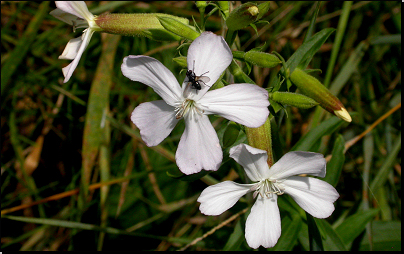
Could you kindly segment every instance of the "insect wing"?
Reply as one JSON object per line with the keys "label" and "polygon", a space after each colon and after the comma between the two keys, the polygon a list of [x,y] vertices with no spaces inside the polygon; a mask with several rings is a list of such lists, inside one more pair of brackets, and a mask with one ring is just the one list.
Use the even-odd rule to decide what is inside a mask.
{"label": "insect wing", "polygon": [[201,81],[206,84],[207,83],[210,81],[210,78],[206,76],[199,76],[198,78],[197,76],[195,80],[200,81]]}

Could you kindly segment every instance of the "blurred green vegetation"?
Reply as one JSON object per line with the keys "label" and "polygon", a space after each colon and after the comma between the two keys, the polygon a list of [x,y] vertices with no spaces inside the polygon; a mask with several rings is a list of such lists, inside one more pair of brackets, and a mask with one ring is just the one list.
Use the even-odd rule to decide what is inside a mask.
{"label": "blurred green vegetation", "polygon": [[[95,33],[70,81],[64,84],[62,70],[70,61],[57,59],[69,40],[82,34],[48,14],[55,6],[54,2],[1,1],[1,168],[2,250],[178,250],[246,207],[246,202],[238,202],[233,208],[219,216],[205,216],[200,213],[196,199],[206,186],[225,180],[242,182],[237,173],[239,165],[225,157],[219,170],[194,181],[183,181],[173,177],[179,172],[175,163],[174,154],[184,128],[183,120],[159,146],[147,147],[142,141],[138,130],[130,121],[131,112],[140,103],[160,99],[152,89],[123,77],[120,68],[123,58],[129,55],[149,55],[159,60],[182,82],[186,72],[172,59],[179,56],[177,49],[181,42],[159,42],[141,37],[128,37]],[[287,61],[304,41],[309,28],[312,34],[326,28],[337,28],[314,56],[307,68],[323,70],[311,74],[324,83],[341,101],[353,117],[352,124],[340,121],[321,108],[301,109],[290,107],[277,111],[271,122],[276,157],[299,147],[333,156],[326,168],[341,172],[338,179],[329,179],[340,193],[333,215],[328,219],[315,222],[322,233],[330,236],[324,241],[325,249],[371,250],[401,250],[401,155],[401,52],[401,4],[396,1],[355,2],[351,4],[338,1],[321,2],[315,25],[309,26],[317,2],[270,2],[268,13],[261,19],[270,22],[256,24],[258,35],[251,26],[240,30],[231,50],[246,51],[260,46],[267,54],[276,51]],[[201,18],[194,2],[90,2],[86,4],[95,15],[107,11],[118,13],[165,13],[187,18],[200,24]],[[250,250],[244,239],[243,214],[187,249],[189,250]],[[274,249],[309,250],[307,225],[290,210],[292,200],[284,197],[278,199],[282,217],[282,236]],[[280,68],[261,68],[240,63],[244,70],[257,85],[270,89],[276,81]],[[224,21],[217,10],[206,22],[205,30],[225,36]],[[95,134],[85,128],[85,122],[97,117],[104,119],[106,125]],[[227,120],[212,116],[212,122],[221,138],[227,126]],[[237,142],[245,142],[245,133],[240,131]],[[99,110],[94,114],[87,114],[94,105]],[[25,204],[26,208],[13,211],[8,210]],[[88,141],[91,135],[98,137],[99,141]],[[212,11],[214,7],[207,5],[205,13]],[[186,57],[186,46],[179,50]],[[373,124],[384,115],[383,121]],[[371,131],[361,136],[371,126]]]}

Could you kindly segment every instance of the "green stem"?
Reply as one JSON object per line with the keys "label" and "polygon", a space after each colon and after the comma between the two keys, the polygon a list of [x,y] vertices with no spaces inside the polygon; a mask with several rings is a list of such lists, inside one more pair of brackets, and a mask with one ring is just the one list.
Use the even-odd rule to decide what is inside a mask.
{"label": "green stem", "polygon": [[326,75],[324,82],[324,87],[328,87],[330,82],[333,71],[337,57],[345,31],[346,26],[348,21],[350,10],[352,3],[352,1],[347,1],[343,3],[343,4],[341,17],[340,17],[338,25],[337,30],[335,41],[332,49],[331,58],[327,68]]}

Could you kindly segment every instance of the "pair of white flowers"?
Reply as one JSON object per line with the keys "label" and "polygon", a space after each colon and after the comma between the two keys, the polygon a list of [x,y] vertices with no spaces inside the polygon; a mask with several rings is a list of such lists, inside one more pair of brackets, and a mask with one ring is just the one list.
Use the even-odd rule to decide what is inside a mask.
{"label": "pair of white flowers", "polygon": [[[198,173],[201,169],[210,170],[218,170],[222,160],[222,152],[217,135],[206,114],[217,114],[251,128],[262,126],[268,117],[268,94],[266,90],[251,84],[234,84],[208,92],[210,86],[214,84],[233,59],[230,49],[223,38],[210,32],[203,32],[189,47],[187,58],[188,70],[194,70],[196,76],[203,75],[211,79],[198,90],[191,87],[186,78],[182,85],[182,90],[172,73],[157,60],[147,56],[129,56],[125,58],[121,67],[123,75],[134,81],[139,81],[153,88],[164,100],[142,103],[133,111],[131,119],[140,130],[141,136],[148,146],[157,145],[169,135],[181,117],[184,118],[186,126],[176,153],[176,161],[179,168],[185,174]],[[251,191],[257,199],[246,222],[245,236],[249,247],[257,248],[261,245],[268,248],[275,245],[281,234],[281,221],[276,197],[287,192],[306,211],[313,216],[319,218],[329,217],[335,209],[333,203],[339,196],[336,190],[329,184],[315,178],[296,176],[300,174],[310,174],[314,176],[324,177],[326,172],[326,163],[322,154],[307,152],[289,152],[269,169],[266,151],[241,144],[230,149],[230,156],[243,166],[248,177],[254,184],[239,184],[229,180],[206,188],[199,197],[200,211],[207,215],[219,215],[234,205],[240,197]]]}
{"label": "pair of white flowers", "polygon": [[[142,138],[148,146],[158,145],[168,136],[181,118],[185,120],[185,128],[176,152],[176,161],[180,170],[187,175],[197,173],[203,169],[214,171],[218,169],[222,161],[222,152],[217,135],[207,115],[216,114],[251,128],[259,127],[265,122],[269,114],[268,91],[253,84],[233,84],[211,91],[207,91],[216,82],[232,61],[232,52],[222,37],[209,32],[204,32],[190,44],[187,57],[188,69],[193,71],[196,77],[203,74],[209,81],[202,84],[200,90],[194,89],[186,77],[181,87],[173,74],[156,59],[145,56],[129,56],[124,58],[121,68],[123,75],[134,81],[143,83],[151,87],[163,100],[142,103],[132,112],[131,119],[140,130]],[[230,150],[230,156],[243,166],[248,177],[254,184],[242,184],[226,181],[206,188],[199,197],[200,211],[207,215],[219,215],[234,205],[240,197],[251,191],[257,199],[246,222],[245,236],[249,247],[257,248],[261,245],[268,248],[274,246],[281,234],[280,217],[276,197],[287,192],[302,208],[314,217],[323,218],[330,216],[334,209],[333,203],[339,196],[335,189],[327,183],[318,179],[296,176],[300,174],[308,174],[321,177],[325,176],[325,160],[321,154],[306,152],[289,152],[269,169],[266,152],[241,143]],[[92,36],[99,28],[94,21],[94,15],[89,12],[84,2],[62,2],[56,1],[57,9],[51,12],[52,15],[76,28],[86,28],[81,37],[70,40],[60,58],[74,60],[63,71],[65,82],[69,80]]]}

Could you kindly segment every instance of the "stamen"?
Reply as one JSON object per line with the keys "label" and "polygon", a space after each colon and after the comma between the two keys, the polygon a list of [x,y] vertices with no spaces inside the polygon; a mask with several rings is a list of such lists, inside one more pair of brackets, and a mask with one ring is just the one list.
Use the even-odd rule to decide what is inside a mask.
{"label": "stamen", "polygon": [[265,179],[266,180],[262,180],[250,188],[251,191],[254,191],[253,196],[254,199],[258,194],[263,198],[265,197],[267,198],[271,198],[275,194],[280,195],[284,194],[283,188],[281,184],[275,180]]}
{"label": "stamen", "polygon": [[203,109],[202,112],[200,110],[196,105],[195,101],[189,99],[185,99],[182,103],[175,108],[176,115],[175,113],[176,119],[179,119],[185,115],[190,111],[190,117],[193,118],[195,113],[195,110],[199,115],[203,115],[201,114],[205,112],[204,111]]}

